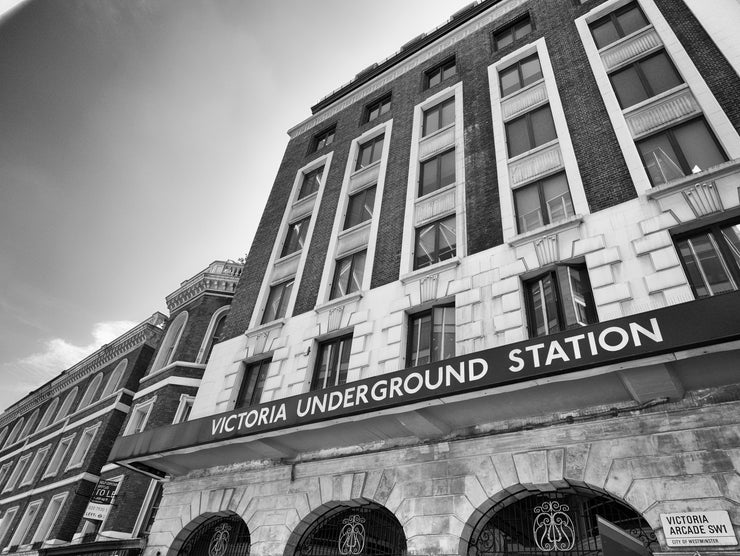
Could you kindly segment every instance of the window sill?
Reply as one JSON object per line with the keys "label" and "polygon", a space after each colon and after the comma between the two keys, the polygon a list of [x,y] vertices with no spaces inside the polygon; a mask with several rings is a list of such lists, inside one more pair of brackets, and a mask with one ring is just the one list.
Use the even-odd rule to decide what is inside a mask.
{"label": "window sill", "polygon": [[[457,185],[457,181],[452,183],[417,198],[416,203],[428,201],[436,196],[441,196],[448,192],[456,189]],[[438,215],[435,215],[434,218],[438,218]]]}
{"label": "window sill", "polygon": [[176,367],[182,367],[200,369],[205,369],[207,365],[203,364],[192,363],[181,361],[174,361],[163,367],[151,373],[140,379],[139,384],[143,383],[151,379]]}
{"label": "window sill", "polygon": [[369,172],[370,171],[377,166],[379,166],[381,162],[382,158],[364,167],[355,170],[351,173],[350,178],[353,178],[365,172]]}
{"label": "window sill", "polygon": [[285,323],[287,319],[282,318],[272,321],[268,322],[247,330],[244,333],[245,336],[250,337],[265,333],[272,330],[281,328]]}
{"label": "window sill", "polygon": [[298,249],[298,250],[288,254],[280,257],[276,259],[275,264],[281,264],[285,263],[293,258],[299,258],[303,250],[302,249]]}
{"label": "window sill", "polygon": [[355,225],[349,228],[344,229],[339,232],[337,236],[339,240],[345,236],[346,236],[359,231],[366,227],[370,227],[372,220],[372,216],[366,220]]}
{"label": "window sill", "polygon": [[335,299],[333,299],[325,303],[316,306],[314,310],[317,314],[328,311],[336,307],[349,304],[360,300],[363,296],[363,291],[357,291]]}
{"label": "window sill", "polygon": [[[544,77],[540,79],[505,96],[501,97],[500,101],[503,103],[508,101],[514,98],[519,95],[523,94],[528,91],[535,88],[545,82]],[[529,106],[528,111],[533,108]],[[512,66],[507,66],[506,70],[507,68]],[[549,102],[548,100],[544,102]]]}
{"label": "window sill", "polygon": [[[624,43],[625,43],[641,34],[646,33],[654,29],[653,25],[650,23],[647,25],[623,37],[597,50],[600,55],[609,50],[615,48]],[[603,14],[596,14],[594,18],[599,18]]]}
{"label": "window sill", "polygon": [[[649,98],[623,109],[623,114],[627,117],[634,113],[638,112],[642,109],[649,107],[653,104],[658,102],[675,94],[690,89],[687,83],[682,83],[659,94]],[[654,130],[650,130],[647,134],[652,134]]]}
{"label": "window sill", "polygon": [[507,164],[511,164],[519,162],[525,159],[549,148],[559,143],[558,137],[522,153],[518,154],[515,156],[507,159]]}
{"label": "window sill", "polygon": [[461,261],[459,256],[457,256],[408,273],[400,276],[400,280],[404,285],[432,274],[437,274],[457,267]]}
{"label": "window sill", "polygon": [[[420,143],[424,143],[431,140],[435,137],[440,135],[447,131],[451,128],[454,128],[456,122],[453,122],[439,129],[424,136],[420,139]],[[445,102],[444,100],[440,102]]]}
{"label": "window sill", "polygon": [[577,214],[557,223],[551,224],[532,230],[514,236],[507,241],[508,245],[512,247],[519,247],[523,245],[534,241],[538,239],[580,226],[584,219],[583,215]]}
{"label": "window sill", "polygon": [[645,197],[649,199],[660,199],[675,193],[679,193],[684,189],[695,185],[704,181],[711,181],[737,172],[740,168],[740,159],[735,159],[720,164],[698,173],[685,176],[654,187],[645,192]]}

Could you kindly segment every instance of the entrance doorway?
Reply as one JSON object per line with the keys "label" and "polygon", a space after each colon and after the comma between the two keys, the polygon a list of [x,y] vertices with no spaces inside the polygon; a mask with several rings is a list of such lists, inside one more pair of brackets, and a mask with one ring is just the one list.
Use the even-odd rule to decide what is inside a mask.
{"label": "entrance doorway", "polygon": [[250,556],[250,535],[246,523],[237,515],[217,515],[209,518],[197,527],[187,538],[178,552],[177,556]]}

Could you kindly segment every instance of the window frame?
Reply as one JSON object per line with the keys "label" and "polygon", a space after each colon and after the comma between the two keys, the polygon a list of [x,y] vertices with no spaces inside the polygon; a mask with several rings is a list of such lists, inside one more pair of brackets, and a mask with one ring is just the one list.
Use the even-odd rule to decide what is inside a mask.
{"label": "window frame", "polygon": [[[209,361],[213,348],[218,343],[216,340],[221,340],[221,336],[217,337],[215,333],[219,332],[218,327],[224,324],[230,309],[230,305],[226,305],[216,310],[211,317],[209,324],[195,363],[205,364]],[[219,331],[223,334],[223,330]]]}
{"label": "window frame", "polygon": [[189,314],[187,310],[183,310],[175,316],[170,323],[163,339],[159,347],[150,371],[150,375],[168,366],[173,363],[178,348],[189,319]]}
{"label": "window frame", "polygon": [[32,456],[31,452],[25,454],[18,459],[14,468],[5,485],[2,490],[2,492],[10,492],[15,489],[26,470],[27,465]]}
{"label": "window frame", "polygon": [[48,444],[36,451],[30,465],[26,469],[23,478],[18,486],[21,487],[29,485],[33,483],[39,473],[43,463],[51,448],[51,444]]}
{"label": "window frame", "polygon": [[[588,268],[584,262],[557,263],[543,269],[535,275],[523,280],[523,292],[525,312],[527,319],[527,327],[530,339],[544,337],[557,333],[580,328],[580,327],[598,323],[598,313],[593,294]],[[586,278],[588,295],[584,311],[588,313],[589,322],[568,326],[565,317],[564,305],[566,298],[563,294],[563,287],[557,273],[558,267],[564,267],[568,269],[577,269]],[[558,330],[546,330],[544,334],[536,335],[534,300],[529,287],[536,282],[541,282],[546,276],[550,278],[554,286],[553,290],[556,296],[555,302],[558,325]],[[574,303],[574,313],[576,313],[574,296],[570,295],[568,299]]]}
{"label": "window frame", "polygon": [[[7,536],[10,531],[10,526],[14,521],[17,515],[20,506],[16,505],[7,509],[3,514],[2,520],[0,520],[0,547],[10,546],[4,542],[4,538]],[[11,514],[10,521],[7,520],[9,514]]]}
{"label": "window frame", "polygon": [[[456,56],[454,55],[447,58],[439,63],[424,71],[423,78],[423,89],[427,90],[440,85],[447,80],[458,75],[456,60]],[[454,72],[446,77],[444,76],[445,72],[454,67]],[[431,84],[431,81],[435,78],[438,73],[439,75],[439,82]]]}
{"label": "window frame", "polygon": [[[357,172],[370,167],[378,163],[382,160],[382,156],[385,140],[385,131],[369,139],[358,145],[354,172]],[[370,160],[366,165],[362,165],[363,154],[366,148],[371,148],[371,153]],[[378,149],[376,159],[376,149]]]}
{"label": "window frame", "polygon": [[[271,285],[268,290],[260,324],[266,324],[285,318],[295,282],[295,277],[291,277],[286,280]],[[273,290],[277,291],[276,288],[281,288],[281,294],[277,309],[274,314],[268,318],[268,309],[272,295]],[[289,283],[291,285],[286,296],[286,287]]]}
{"label": "window frame", "polygon": [[[310,153],[313,153],[323,149],[333,144],[335,138],[336,130],[336,124],[334,124],[314,135],[312,139]],[[327,142],[327,138],[331,137],[331,140]],[[322,145],[322,140],[324,142]]]}
{"label": "window frame", "polygon": [[[454,126],[457,117],[455,108],[456,96],[454,95],[446,98],[428,108],[421,110],[421,119],[422,123],[421,138],[422,139],[439,132],[451,126]],[[433,131],[427,131],[427,116],[432,114],[437,113],[438,128]],[[445,125],[442,125],[442,117],[444,110],[448,105],[452,105],[453,120]]]}
{"label": "window frame", "polygon": [[[623,111],[635,106],[671,89],[671,88],[656,93],[646,73],[642,68],[642,64],[646,61],[662,55],[666,58],[668,64],[681,82],[673,87],[674,88],[686,83],[665,48],[662,48],[627,64],[621,66],[607,75],[618,102]],[[628,106],[624,106],[614,83],[613,77],[628,70],[633,68],[637,75],[639,82],[647,96],[646,98]]]}
{"label": "window frame", "polygon": [[[433,156],[420,161],[419,174],[419,181],[417,191],[418,198],[424,197],[442,189],[457,184],[457,173],[455,155],[455,146]],[[442,161],[444,157],[451,154],[452,156],[453,182],[443,184],[442,173]],[[425,168],[432,167],[432,162],[434,162],[434,183],[424,191],[424,186]]]}
{"label": "window frame", "polygon": [[[348,230],[362,224],[367,221],[372,220],[374,211],[375,199],[377,192],[377,183],[373,183],[373,184],[360,190],[348,195],[347,207],[342,229],[342,231]],[[361,220],[350,225],[350,218],[353,213],[353,201],[361,198],[363,210],[367,205],[367,194],[371,189],[373,192],[373,201],[370,205],[370,214],[365,218],[361,216]]]}
{"label": "window frame", "polygon": [[115,367],[111,372],[101,393],[100,399],[106,398],[118,390],[124,374],[128,366],[128,359],[126,358],[117,363]]}
{"label": "window frame", "polygon": [[[363,282],[364,272],[367,261],[367,245],[366,248],[344,255],[335,261],[335,268],[330,289],[329,300],[338,299],[347,295],[363,290]],[[340,263],[351,258],[348,276],[348,282],[345,293],[342,293],[337,290],[339,278]],[[362,270],[359,281],[359,285],[357,289],[351,289],[352,279],[354,275],[356,267],[356,257],[361,254],[365,255],[362,264]]]}
{"label": "window frame", "polygon": [[[100,427],[101,423],[99,422],[94,425],[85,428],[82,433],[66,467],[64,472],[77,468],[83,467],[96,436],[97,432]],[[89,438],[89,442],[85,443],[86,438]]]}
{"label": "window frame", "polygon": [[[434,340],[434,328],[435,324],[434,317],[434,309],[445,309],[452,308],[455,319],[455,344],[457,339],[456,328],[456,315],[455,311],[456,307],[454,301],[436,304],[424,310],[412,313],[408,315],[406,354],[406,367],[409,368],[421,365],[427,365],[455,357],[457,352],[456,347],[454,347],[454,353],[448,357],[443,353],[439,359],[434,358],[432,348]],[[415,322],[427,316],[431,316],[431,325],[429,331],[430,358],[428,362],[422,363],[415,361],[412,354],[414,330],[414,322]]]}
{"label": "window frame", "polygon": [[[367,104],[363,112],[363,124],[377,120],[382,116],[390,112],[392,105],[392,92],[389,92]],[[373,112],[377,109],[378,110],[377,114],[373,116]]]}
{"label": "window frame", "polygon": [[[637,1],[634,0],[590,22],[588,27],[595,44],[599,51],[612,45],[630,35],[639,32],[652,24]],[[625,33],[618,20],[618,16],[631,10],[634,6],[637,8],[647,22],[646,26],[630,33]],[[593,34],[593,29],[601,25],[608,20],[611,22],[618,36],[616,40],[599,47],[596,38]]]}
{"label": "window frame", "polygon": [[[316,350],[317,355],[315,361],[309,390],[313,392],[322,390],[346,383],[351,358],[351,354],[353,338],[353,332],[337,336],[327,340],[319,341]],[[316,383],[319,379],[320,369],[324,351],[333,346],[339,346],[340,349],[334,349],[329,355],[328,369],[321,386]],[[349,342],[346,346],[347,360],[347,368],[343,375],[341,367],[342,364],[340,358],[345,352],[342,346],[343,342]],[[333,384],[327,384],[334,375]],[[332,366],[337,367],[332,370]]]}
{"label": "window frame", "polygon": [[2,488],[4,484],[6,478],[10,478],[8,474],[13,462],[11,461],[7,461],[0,466],[0,488]]}
{"label": "window frame", "polygon": [[[544,191],[544,185],[546,181],[561,175],[565,178],[567,188],[570,198],[570,202],[572,213],[562,220],[557,222],[562,222],[575,215],[575,209],[569,183],[565,171],[562,170],[555,173],[517,187],[512,190],[514,210],[514,216],[518,235],[519,234],[527,233],[551,224]],[[537,187],[538,192],[539,206],[543,222],[540,226],[526,230],[522,230],[520,224],[519,203],[517,193],[531,187]]]}
{"label": "window frame", "polygon": [[59,397],[57,396],[52,400],[46,408],[44,412],[36,430],[38,431],[42,430],[51,425],[55,414],[59,405]]}
{"label": "window frame", "polygon": [[[503,49],[507,48],[536,30],[536,28],[531,18],[531,14],[527,11],[506,24],[492,31],[491,33],[493,52],[498,52]],[[525,22],[529,23],[530,29],[528,32],[520,36],[516,35],[517,27]],[[499,38],[504,34],[508,34],[510,33],[512,37],[511,42],[503,46],[498,46]]]}
{"label": "window frame", "polygon": [[[245,365],[240,386],[235,402],[234,409],[241,409],[251,407],[259,404],[263,393],[265,384],[272,361],[271,357],[261,359],[257,361],[253,361]],[[254,382],[248,380],[254,376]],[[246,395],[251,388],[249,396]]]}
{"label": "window frame", "polygon": [[[308,229],[310,226],[312,215],[308,215],[291,222],[288,224],[286,233],[280,253],[279,260],[302,251],[305,246],[305,242],[308,235]],[[298,247],[290,251],[287,251],[290,247],[291,242],[293,238],[293,231],[296,225],[302,225],[297,229],[299,230],[295,238]],[[302,237],[303,243],[301,245],[301,233],[303,231]]]}
{"label": "window frame", "polygon": [[[325,165],[323,164],[306,172],[302,172],[301,182],[296,200],[301,200],[311,196],[317,194],[321,186],[325,169]],[[316,183],[315,189],[311,185],[310,190],[304,191],[308,183]]]}
{"label": "window frame", "polygon": [[21,436],[25,423],[25,416],[22,416],[16,423],[11,430],[2,448],[4,449],[17,443],[22,440]]}
{"label": "window frame", "polygon": [[61,438],[55,447],[50,460],[42,476],[43,479],[57,475],[67,454],[69,451],[76,436],[76,432]]}
{"label": "window frame", "polygon": [[70,415],[70,412],[80,387],[76,386],[68,392],[53,421],[55,423],[65,418]]}
{"label": "window frame", "polygon": [[[413,260],[412,264],[413,270],[417,270],[430,267],[434,265],[456,257],[458,241],[457,234],[457,214],[453,213],[430,222],[428,222],[414,229],[414,245]],[[419,248],[419,239],[421,230],[435,225],[435,246],[434,250],[435,256],[435,260],[422,266],[418,266],[417,262],[419,258],[418,252]],[[442,223],[449,220],[453,220],[455,224],[451,227],[455,232],[455,247],[451,256],[443,258],[439,257],[440,232]]]}
{"label": "window frame", "polygon": [[[557,130],[555,126],[552,110],[549,103],[545,103],[523,114],[505,122],[504,127],[508,159],[510,160],[531,152],[531,151],[558,139]],[[554,137],[540,144],[535,144],[535,134],[532,119],[533,114],[546,108],[548,110],[552,124],[552,128],[555,134]],[[526,124],[527,137],[529,148],[523,151],[512,155],[511,153],[510,126],[512,123],[520,120],[524,120]]]}
{"label": "window frame", "polygon": [[[122,436],[127,436],[143,432],[147,424],[157,398],[157,395],[145,401],[137,404],[131,409],[129,418]],[[138,424],[134,425],[137,414],[143,414],[143,417]]]}
{"label": "window frame", "polygon": [[[38,542],[43,543],[47,541],[52,530],[56,524],[63,509],[69,493],[67,492],[63,492],[52,497],[49,502],[31,540],[32,545]],[[59,505],[53,516],[51,515],[52,509],[52,505],[56,502],[54,501],[60,500]]]}
{"label": "window frame", "polygon": [[[525,88],[533,85],[544,79],[544,75],[538,51],[535,51],[531,54],[527,55],[504,67],[497,70],[499,78],[499,84],[500,98],[505,99],[510,96],[515,94]],[[532,82],[525,85],[522,70],[522,65],[534,59],[536,59],[539,67],[540,76]],[[518,79],[518,88],[505,94],[501,77],[503,73],[507,72],[513,68],[516,68],[516,72]],[[530,111],[536,110],[538,107]]]}
{"label": "window frame", "polygon": [[183,394],[180,395],[179,403],[173,419],[172,424],[176,424],[187,421],[191,413],[195,397],[194,395]]}
{"label": "window frame", "polygon": [[92,405],[96,400],[96,395],[100,389],[103,377],[103,373],[99,371],[88,384],[84,394],[77,407],[77,411],[80,411]]}

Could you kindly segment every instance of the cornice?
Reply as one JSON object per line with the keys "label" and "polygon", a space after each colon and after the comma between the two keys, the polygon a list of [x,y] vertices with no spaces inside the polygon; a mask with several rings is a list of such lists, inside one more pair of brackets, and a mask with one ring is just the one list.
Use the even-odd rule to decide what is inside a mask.
{"label": "cornice", "polygon": [[86,377],[144,344],[161,336],[166,318],[162,313],[156,312],[148,319],[130,330],[65,371],[37,390],[7,409],[0,417],[0,428],[11,422],[22,415],[34,409]]}
{"label": "cornice", "polygon": [[237,285],[243,269],[243,265],[229,261],[215,261],[207,268],[195,276],[182,283],[180,287],[166,298],[168,310],[172,313],[205,292],[214,292],[224,294],[233,295]]}

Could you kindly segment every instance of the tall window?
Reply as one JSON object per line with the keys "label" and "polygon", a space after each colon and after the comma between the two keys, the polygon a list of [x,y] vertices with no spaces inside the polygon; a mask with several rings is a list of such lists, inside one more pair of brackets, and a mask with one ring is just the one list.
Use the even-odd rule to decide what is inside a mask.
{"label": "tall window", "polygon": [[359,148],[358,158],[355,170],[359,170],[368,166],[380,160],[382,154],[384,139],[384,135],[380,135],[362,144]]}
{"label": "tall window", "polygon": [[10,542],[10,546],[15,546],[24,544],[24,540],[28,534],[30,529],[41,506],[43,500],[36,500],[28,505],[24,513],[22,518],[16,528]]}
{"label": "tall window", "polygon": [[41,430],[50,424],[59,404],[59,398],[57,397],[48,405],[39,423],[37,430]]}
{"label": "tall window", "polygon": [[562,221],[573,215],[574,211],[566,177],[563,172],[517,189],[514,192],[515,208],[519,233],[523,233],[541,226]]}
{"label": "tall window", "polygon": [[587,271],[585,265],[560,265],[535,278],[525,282],[524,287],[531,337],[537,337],[597,322],[596,312]]}
{"label": "tall window", "polygon": [[301,250],[304,245],[310,221],[310,216],[289,224],[287,234],[280,256],[281,258]]}
{"label": "tall window", "polygon": [[128,361],[125,359],[118,363],[111,373],[101,394],[101,399],[110,395],[118,389],[123,375],[127,367]]}
{"label": "tall window", "polygon": [[154,372],[172,363],[176,354],[176,350],[183,332],[188,316],[187,311],[181,311],[175,318],[170,325],[161,344],[155,360],[153,364],[150,372]]}
{"label": "tall window", "polygon": [[37,474],[49,451],[50,446],[48,445],[37,451],[20,484],[20,486],[28,485],[35,481]]}
{"label": "tall window", "polygon": [[549,104],[545,105],[510,121],[505,124],[507,143],[510,158],[526,152],[546,143],[557,137]]}
{"label": "tall window", "polygon": [[141,433],[144,429],[153,408],[156,397],[154,397],[142,403],[138,404],[132,409],[130,418],[125,431],[124,435],[131,435]]}
{"label": "tall window", "polygon": [[352,335],[348,335],[320,343],[313,378],[311,385],[311,390],[318,390],[345,383],[346,381],[352,341]]}
{"label": "tall window", "polygon": [[333,299],[358,291],[362,289],[362,281],[367,251],[363,250],[352,254],[337,260],[331,291],[330,298]]}
{"label": "tall window", "polygon": [[4,538],[6,537],[12,525],[19,508],[18,506],[14,506],[16,507],[9,508],[4,514],[0,523],[0,546],[5,546]]}
{"label": "tall window", "polygon": [[71,409],[73,403],[76,397],[78,391],[78,387],[76,385],[66,396],[54,420],[56,422],[66,417]]}
{"label": "tall window", "polygon": [[265,310],[262,319],[263,324],[285,317],[285,315],[292,290],[294,279],[289,280],[273,286],[270,289]]}
{"label": "tall window", "polygon": [[98,373],[94,378],[89,384],[82,398],[78,407],[78,411],[86,407],[92,403],[96,399],[96,395],[99,389],[103,377],[103,373]]}
{"label": "tall window", "polygon": [[181,394],[179,404],[173,420],[173,424],[184,422],[188,420],[191,413],[194,401],[194,396],[187,395],[185,394]]}
{"label": "tall window", "polygon": [[353,227],[372,218],[374,206],[376,190],[376,186],[374,185],[358,192],[350,196],[348,202],[348,207],[343,229],[348,229]]}
{"label": "tall window", "polygon": [[19,440],[25,439],[34,431],[34,427],[38,419],[39,414],[40,410],[36,409],[34,412],[26,422],[20,435]]}
{"label": "tall window", "polygon": [[368,122],[372,121],[389,112],[391,108],[391,94],[389,93],[380,99],[373,102],[366,107],[364,121]]}
{"label": "tall window", "polygon": [[9,429],[9,427],[7,426],[5,427],[4,427],[0,433],[0,446],[2,446],[5,439],[8,433]]}
{"label": "tall window", "polygon": [[248,365],[245,370],[235,407],[235,409],[238,409],[259,404],[264,386],[272,359],[264,359],[264,360]]}
{"label": "tall window", "polygon": [[426,311],[409,316],[409,332],[407,356],[407,366],[412,367],[446,359],[455,356],[455,305],[445,305],[432,308]]}
{"label": "tall window", "polygon": [[31,457],[30,452],[21,457],[18,461],[4,488],[3,487],[3,492],[11,491],[16,485],[18,481],[24,472]]}
{"label": "tall window", "polygon": [[423,115],[422,138],[450,125],[455,122],[455,98],[452,97],[424,111]]}
{"label": "tall window", "polygon": [[87,428],[84,430],[67,466],[66,470],[82,466],[86,458],[99,427],[100,423]]}
{"label": "tall window", "polygon": [[0,486],[1,488],[8,474],[12,464],[12,462],[5,462],[0,469]]}
{"label": "tall window", "polygon": [[304,174],[300,190],[298,195],[298,199],[304,198],[312,194],[317,192],[320,186],[324,169],[324,165]]}
{"label": "tall window", "polygon": [[644,14],[635,1],[625,6],[592,23],[590,26],[593,37],[598,48],[600,49],[608,45],[649,25],[648,21]]}
{"label": "tall window", "polygon": [[420,173],[419,196],[423,196],[451,184],[455,182],[455,151],[453,149],[421,162]]}
{"label": "tall window", "polygon": [[610,79],[621,107],[627,108],[679,85],[684,82],[665,51],[660,51],[636,61],[610,74]]}
{"label": "tall window", "polygon": [[676,239],[676,246],[695,295],[698,299],[737,290],[740,283],[740,223],[719,223]]}
{"label": "tall window", "polygon": [[16,423],[12,429],[7,439],[3,448],[7,447],[13,444],[20,439],[20,433],[22,430],[25,422],[25,418],[21,417]]}
{"label": "tall window", "polygon": [[499,75],[501,90],[501,96],[504,97],[525,87],[543,78],[539,58],[537,54],[533,54],[515,63],[500,71]]}
{"label": "tall window", "polygon": [[312,147],[312,151],[314,152],[332,144],[334,140],[335,132],[335,126],[321,132],[314,137]]}
{"label": "tall window", "polygon": [[207,363],[209,359],[214,346],[223,339],[227,314],[229,309],[226,308],[214,315],[215,321],[210,324],[204,350],[202,356],[198,359],[202,363]]}
{"label": "tall window", "polygon": [[433,87],[450,78],[456,75],[456,62],[454,57],[446,60],[440,64],[426,71],[424,75],[424,88],[427,89]]}
{"label": "tall window", "polygon": [[62,509],[68,493],[63,493],[57,495],[52,498],[31,541],[32,543],[43,542],[47,540],[50,534],[52,528],[57,521]]}
{"label": "tall window", "polygon": [[636,142],[638,149],[652,185],[659,185],[695,172],[703,170],[726,161],[727,158],[703,117],[699,117],[655,134]]}
{"label": "tall window", "polygon": [[456,253],[456,218],[454,215],[416,229],[415,247],[414,256],[414,269],[422,268],[454,257]]}
{"label": "tall window", "polygon": [[524,15],[526,16],[520,18],[508,25],[493,32],[494,49],[499,50],[508,46],[517,40],[531,33],[532,31],[532,26],[529,14]]}
{"label": "tall window", "polygon": [[64,459],[74,439],[75,433],[66,437],[62,438],[54,451],[53,455],[43,475],[44,478],[51,476],[56,475],[59,470]]}

